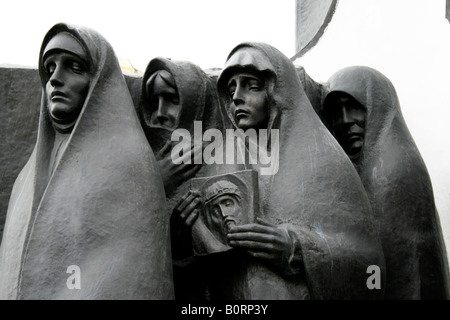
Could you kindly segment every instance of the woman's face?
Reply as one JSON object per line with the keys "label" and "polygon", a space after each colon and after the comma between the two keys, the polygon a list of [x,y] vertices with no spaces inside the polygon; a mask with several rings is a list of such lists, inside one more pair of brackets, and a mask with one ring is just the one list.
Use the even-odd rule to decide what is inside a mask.
{"label": "woman's face", "polygon": [[267,129],[268,117],[268,102],[266,89],[263,79],[252,73],[248,72],[236,72],[228,81],[227,89],[231,101],[229,107],[229,111],[235,122],[238,128],[245,130],[252,128],[255,129]]}
{"label": "woman's face", "polygon": [[343,93],[334,96],[329,103],[329,118],[335,137],[350,158],[353,160],[357,160],[364,144],[365,136],[366,114],[367,113],[365,107],[349,95]]}
{"label": "woman's face", "polygon": [[88,61],[85,51],[77,41],[67,34],[61,33],[51,39],[47,45],[44,54],[43,64],[48,77],[46,84],[45,90],[48,103],[48,110],[51,117],[57,124],[70,124],[76,121],[84,103],[89,88],[90,78],[90,74],[87,61]]}
{"label": "woman's face", "polygon": [[171,129],[175,128],[180,110],[181,106],[178,92],[174,83],[175,83],[171,74],[164,70],[160,70],[153,80],[151,77],[147,82],[147,88],[150,104],[150,109],[153,110],[150,121],[151,125],[165,127]]}

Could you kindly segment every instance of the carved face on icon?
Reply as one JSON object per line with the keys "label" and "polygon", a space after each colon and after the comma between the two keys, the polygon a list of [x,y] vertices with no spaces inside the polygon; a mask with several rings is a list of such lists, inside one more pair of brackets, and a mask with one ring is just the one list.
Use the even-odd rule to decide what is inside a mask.
{"label": "carved face on icon", "polygon": [[167,70],[159,70],[149,77],[146,83],[147,95],[149,97],[150,105],[150,109],[152,110],[150,122],[151,125],[156,126],[165,127],[170,129],[174,129],[176,125],[181,106],[180,105],[180,100],[176,85],[173,77]]}
{"label": "carved face on icon", "polygon": [[326,104],[326,113],[333,132],[337,140],[352,161],[356,161],[359,157],[361,151],[364,144],[366,120],[366,108],[350,95],[342,92],[334,92],[327,97]]}
{"label": "carved face on icon", "polygon": [[80,113],[88,92],[90,81],[90,69],[86,52],[78,40],[66,32],[61,32],[54,36],[48,43],[43,54],[43,65],[47,74],[45,90],[49,114],[54,123],[63,128],[72,128]]}
{"label": "carved face on icon", "polygon": [[255,129],[266,129],[268,121],[268,101],[264,78],[259,75],[257,71],[238,71],[229,78],[227,88],[230,99],[229,111],[235,122],[238,128],[245,130],[252,128]]}
{"label": "carved face on icon", "polygon": [[231,227],[244,223],[246,223],[244,213],[241,206],[242,196],[236,185],[226,180],[220,180],[215,182],[205,190],[205,204],[207,208],[205,218],[204,216],[205,223],[208,227],[218,239],[222,239],[224,244],[226,241],[226,237]]}

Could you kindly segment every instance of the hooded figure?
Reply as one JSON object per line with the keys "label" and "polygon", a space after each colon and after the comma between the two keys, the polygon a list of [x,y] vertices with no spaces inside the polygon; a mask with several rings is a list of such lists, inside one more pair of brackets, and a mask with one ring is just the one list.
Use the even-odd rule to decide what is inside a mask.
{"label": "hooded figure", "polygon": [[[223,124],[223,118],[220,113],[219,100],[215,83],[199,66],[187,61],[173,61],[169,59],[160,57],[150,60],[142,79],[141,101],[139,105],[140,120],[148,140],[154,151],[163,177],[168,204],[168,211],[167,216],[171,216],[172,251],[174,262],[174,273],[175,287],[177,299],[183,299],[192,294],[191,289],[196,286],[194,274],[198,271],[192,262],[192,236],[189,228],[184,228],[184,222],[180,220],[180,214],[171,214],[189,192],[190,186],[190,179],[205,175],[205,167],[209,167],[207,172],[215,166],[205,166],[203,158],[200,162],[195,160],[194,156],[203,153],[202,141],[193,141],[199,136],[201,140],[205,131],[209,129],[215,129],[217,133],[222,134]],[[187,143],[187,149],[193,154],[183,153],[184,160],[191,160],[190,164],[185,163],[175,164],[172,158],[172,150],[187,141],[170,141],[175,130],[179,132],[183,132],[191,139]],[[199,292],[199,296],[203,297],[203,292]]]}
{"label": "hooded figure", "polygon": [[[260,217],[288,234],[290,243],[290,252],[283,265],[276,267],[253,255],[246,255],[244,259],[233,264],[241,266],[239,273],[234,273],[232,280],[224,284],[235,287],[230,291],[234,296],[224,298],[249,299],[374,299],[383,297],[384,259],[380,243],[372,221],[370,205],[360,180],[350,161],[327,129],[322,123],[308,100],[294,66],[288,58],[270,45],[259,43],[243,43],[233,49],[218,80],[218,89],[230,118],[235,123],[235,115],[229,110],[234,97],[229,88],[229,81],[236,73],[243,72],[250,73],[263,79],[268,101],[266,128],[279,130],[279,169],[274,175],[259,175]],[[369,286],[369,266],[379,266],[380,290]],[[259,170],[258,165],[253,165],[254,170]]]}
{"label": "hooded figure", "polygon": [[[147,67],[142,80],[142,84],[140,110],[141,122],[148,139],[156,153],[170,141],[172,133],[175,129],[187,129],[193,138],[194,130],[194,121],[201,121],[203,131],[211,128],[222,129],[222,120],[219,114],[218,99],[215,84],[211,78],[201,69],[196,65],[187,61],[175,61],[165,58],[159,57],[151,60]],[[158,101],[152,101],[157,94],[153,90],[154,83],[156,82],[157,75],[164,71],[163,80],[176,91],[177,97],[175,104],[179,106],[173,121],[167,125],[153,118],[158,114]]]}
{"label": "hooded figure", "polygon": [[159,57],[151,60],[147,67],[142,80],[141,100],[139,108],[141,123],[148,140],[154,151],[161,168],[166,192],[170,203],[169,210],[173,208],[175,202],[170,199],[179,199],[173,192],[184,195],[186,188],[177,189],[190,178],[200,174],[201,163],[194,159],[194,154],[198,157],[202,152],[201,140],[192,149],[192,155],[191,164],[174,165],[171,156],[172,148],[181,142],[170,140],[174,130],[183,131],[190,136],[192,146],[194,142],[194,122],[197,122],[196,131],[202,135],[207,129],[216,129],[221,131],[223,127],[222,115],[220,114],[219,101],[214,81],[201,69],[196,65],[187,61],[173,61],[169,59]]}
{"label": "hooded figure", "polygon": [[[163,184],[154,156],[142,130],[117,59],[109,43],[95,31],[64,24],[57,24],[49,30],[42,43],[39,58],[39,71],[43,88],[37,142],[31,157],[16,180],[10,200],[0,256],[0,298],[5,299],[173,299],[173,287],[169,228]],[[81,74],[86,74],[88,84],[81,92],[79,104],[69,107],[75,96],[73,89],[77,87],[72,80]],[[65,79],[62,74],[65,67],[67,72]]]}
{"label": "hooded figure", "polygon": [[[332,120],[336,119],[337,99],[347,99],[347,105],[357,105],[356,112],[364,111],[366,119],[353,121],[349,118],[343,122],[344,132],[348,130],[363,134],[363,144],[357,144],[359,153],[352,157],[370,200],[384,252],[386,263],[386,299],[448,299],[448,271],[446,255],[438,216],[435,207],[432,185],[426,167],[402,116],[398,96],[392,83],[381,73],[368,67],[356,66],[345,68],[335,73],[328,81],[329,91],[324,101],[324,114],[329,126],[333,130]],[[334,131],[340,130],[336,125]]]}

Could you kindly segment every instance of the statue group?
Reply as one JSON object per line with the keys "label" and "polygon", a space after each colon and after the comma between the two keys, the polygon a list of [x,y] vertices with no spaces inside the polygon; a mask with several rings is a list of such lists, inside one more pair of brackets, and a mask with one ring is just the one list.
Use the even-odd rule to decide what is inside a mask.
{"label": "statue group", "polygon": [[338,71],[312,94],[306,73],[275,48],[265,43],[241,43],[231,50],[219,74],[209,74],[193,63],[158,57],[151,59],[139,84],[139,97],[134,99],[110,43],[93,29],[57,23],[44,37],[39,56],[39,73],[42,91],[37,140],[31,156],[17,178],[11,193],[0,251],[0,299],[172,299],[183,300],[426,299],[449,299],[449,282],[447,260],[430,180],[424,163],[403,119],[398,98],[392,83],[378,71],[364,66],[349,67]]}

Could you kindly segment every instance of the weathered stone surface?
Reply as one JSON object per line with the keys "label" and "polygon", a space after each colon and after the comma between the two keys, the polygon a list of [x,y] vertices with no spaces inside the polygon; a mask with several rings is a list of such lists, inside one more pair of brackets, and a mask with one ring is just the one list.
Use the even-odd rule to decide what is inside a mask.
{"label": "weathered stone surface", "polygon": [[18,174],[25,164],[31,153],[36,139],[41,92],[39,77],[37,69],[17,67],[0,67],[0,146],[1,150],[0,155],[0,237],[3,232],[3,228],[9,199],[13,184]]}
{"label": "weathered stone surface", "polygon": [[304,68],[300,66],[296,66],[296,69],[306,94],[312,106],[319,116],[322,117],[322,110],[321,112],[322,106],[323,96],[325,93],[325,88],[323,83],[316,81],[310,77]]}

